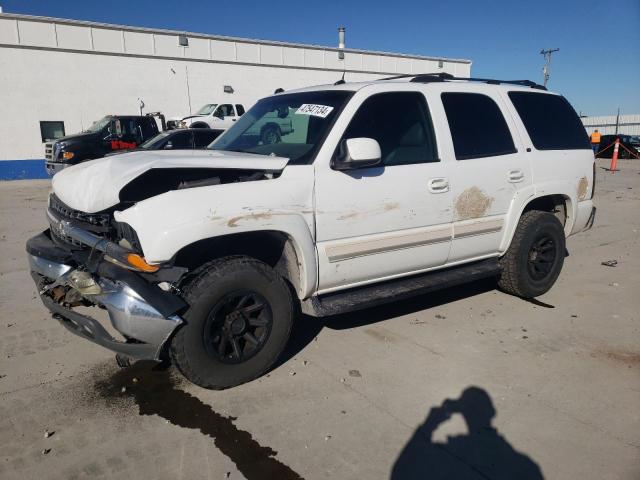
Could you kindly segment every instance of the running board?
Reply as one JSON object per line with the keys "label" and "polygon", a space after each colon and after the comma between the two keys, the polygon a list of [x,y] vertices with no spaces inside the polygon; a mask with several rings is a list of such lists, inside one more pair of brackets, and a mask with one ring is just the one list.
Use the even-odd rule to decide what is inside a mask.
{"label": "running board", "polygon": [[348,290],[312,297],[302,302],[302,312],[312,316],[321,317],[349,312],[383,304],[402,299],[498,275],[501,271],[497,257],[473,263],[430,272],[406,278],[402,278]]}

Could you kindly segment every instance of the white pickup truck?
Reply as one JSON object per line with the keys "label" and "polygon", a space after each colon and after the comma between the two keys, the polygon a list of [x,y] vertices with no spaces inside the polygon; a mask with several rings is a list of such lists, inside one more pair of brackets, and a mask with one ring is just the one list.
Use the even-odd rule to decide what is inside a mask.
{"label": "white pickup truck", "polygon": [[[502,291],[528,298],[544,294],[558,279],[566,253],[565,238],[591,227],[596,213],[592,200],[595,177],[594,157],[583,125],[566,99],[528,81],[508,82],[453,78],[447,75],[427,74],[367,82],[315,87],[273,95],[258,102],[206,151],[130,153],[73,166],[55,175],[47,213],[51,228],[27,242],[28,259],[43,303],[63,325],[76,334],[117,352],[122,363],[128,358],[169,359],[188,379],[206,388],[226,388],[254,379],[270,369],[286,345],[298,309],[314,317],[358,309],[487,277],[497,277]],[[267,144],[255,134],[255,126],[274,115],[292,120],[293,132]],[[74,309],[84,304],[104,307],[120,337],[113,337],[97,320]]]}
{"label": "white pickup truck", "polygon": [[213,103],[206,104],[199,109],[195,114],[179,118],[171,118],[167,123],[168,128],[209,128],[219,130],[225,130],[232,126],[237,119],[245,113],[245,107],[241,104],[230,104],[232,103],[220,104]]}
{"label": "white pickup truck", "polygon": [[[240,104],[206,104],[198,111],[196,115],[183,118],[170,120],[167,124],[172,128],[208,128],[224,131],[233,125],[241,115],[245,113],[244,107]],[[280,142],[282,137],[293,132],[293,124],[287,109],[270,112],[252,125],[245,135],[256,135],[263,144],[272,144]]]}

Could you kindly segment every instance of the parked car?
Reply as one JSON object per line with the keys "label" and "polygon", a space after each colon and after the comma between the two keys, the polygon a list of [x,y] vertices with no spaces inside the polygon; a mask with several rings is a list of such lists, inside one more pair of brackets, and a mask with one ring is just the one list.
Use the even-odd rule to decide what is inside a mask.
{"label": "parked car", "polygon": [[156,121],[155,116],[159,117],[162,124],[164,124],[164,117],[158,113],[141,116],[108,115],[95,122],[86,130],[80,133],[63,137],[53,142],[45,143],[45,167],[50,177],[65,168],[88,160],[100,158],[110,152],[126,150],[136,148],[142,143],[158,134],[160,130]]}
{"label": "parked car", "polygon": [[[222,389],[253,380],[270,369],[287,344],[297,310],[312,316],[335,315],[488,277],[497,277],[499,289],[527,299],[548,292],[560,274],[566,254],[566,237],[591,228],[595,217],[593,198],[595,161],[584,127],[566,99],[534,83],[477,80],[430,74],[361,83],[323,86],[273,95],[261,100],[205,152],[163,151],[139,153],[136,163],[119,156],[67,169],[54,177],[47,213],[51,229],[27,241],[28,258],[40,297],[53,316],[73,333],[117,352],[120,364],[139,358],[171,361],[189,380],[205,388]],[[296,130],[274,144],[264,144],[254,132],[264,119],[286,111]],[[113,326],[126,340],[116,340],[94,319],[74,308],[93,304],[107,309]]]}
{"label": "parked car", "polygon": [[209,128],[223,131],[229,128],[241,116],[245,113],[245,107],[241,104],[206,104],[197,111],[195,115],[187,116],[182,118],[172,119],[167,123],[169,129],[178,128]]}
{"label": "parked car", "polygon": [[613,145],[617,138],[620,140],[619,157],[624,159],[640,157],[640,137],[621,134],[616,135],[602,135],[597,156],[599,158],[611,158],[613,154],[614,149]]}
{"label": "parked car", "polygon": [[160,133],[131,150],[122,150],[109,153],[105,156],[117,155],[125,152],[159,150],[180,150],[203,149],[213,142],[222,132],[206,128],[208,129],[183,129],[166,131]]}

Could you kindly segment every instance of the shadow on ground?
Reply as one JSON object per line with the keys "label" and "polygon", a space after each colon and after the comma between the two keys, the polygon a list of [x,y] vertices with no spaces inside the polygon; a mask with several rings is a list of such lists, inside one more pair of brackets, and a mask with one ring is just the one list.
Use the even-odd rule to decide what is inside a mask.
{"label": "shadow on ground", "polygon": [[[543,476],[538,465],[526,455],[515,450],[510,444],[491,424],[496,412],[489,394],[481,388],[473,386],[464,390],[458,399],[447,399],[440,405],[431,409],[422,425],[418,427],[400,454],[392,469],[391,480],[485,479],[500,480],[542,480]],[[468,427],[468,434],[447,437],[446,443],[434,441],[433,434],[439,426],[447,421],[456,413],[462,415]]]}
{"label": "shadow on ground", "polygon": [[462,299],[488,292],[497,289],[497,283],[495,279],[487,279],[434,292],[424,295],[410,298],[359,311],[322,318],[318,318],[302,315],[294,325],[290,341],[274,368],[277,368],[299,353],[325,328],[340,330],[355,328],[388,320],[397,317],[436,307]]}

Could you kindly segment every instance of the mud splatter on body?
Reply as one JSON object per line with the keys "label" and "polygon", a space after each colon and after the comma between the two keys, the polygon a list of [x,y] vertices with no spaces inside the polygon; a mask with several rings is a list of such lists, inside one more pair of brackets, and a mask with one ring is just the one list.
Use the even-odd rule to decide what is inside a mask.
{"label": "mud splatter on body", "polygon": [[462,220],[478,218],[486,215],[494,200],[493,198],[488,196],[481,190],[477,187],[473,186],[462,192],[456,199],[455,208],[458,219]]}
{"label": "mud splatter on body", "polygon": [[268,479],[288,480],[303,479],[300,475],[275,458],[277,452],[269,447],[263,446],[253,439],[250,433],[239,429],[232,423],[237,418],[224,416],[214,411],[211,407],[192,395],[178,388],[176,382],[167,370],[154,370],[155,362],[138,362],[131,367],[114,373],[110,378],[96,383],[96,389],[100,396],[108,402],[117,402],[127,397],[132,399],[138,406],[140,415],[145,416],[157,415],[180,427],[198,430],[203,434],[212,438],[216,447],[234,462],[239,471],[249,480]]}

